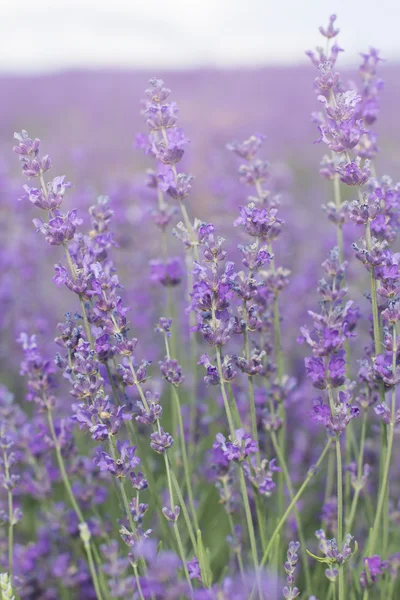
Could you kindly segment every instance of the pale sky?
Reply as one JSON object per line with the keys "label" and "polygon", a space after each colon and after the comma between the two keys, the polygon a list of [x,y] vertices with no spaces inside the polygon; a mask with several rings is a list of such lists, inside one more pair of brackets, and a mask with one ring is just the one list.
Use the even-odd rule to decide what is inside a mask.
{"label": "pale sky", "polygon": [[289,64],[304,61],[304,49],[312,48],[320,42],[318,24],[325,24],[330,13],[337,13],[340,30],[339,44],[347,50],[340,60],[358,61],[358,53],[372,46],[379,48],[389,61],[400,60],[399,0],[0,0],[0,72],[31,72],[54,71],[73,68],[132,68],[149,67],[172,68],[258,66],[270,64]]}

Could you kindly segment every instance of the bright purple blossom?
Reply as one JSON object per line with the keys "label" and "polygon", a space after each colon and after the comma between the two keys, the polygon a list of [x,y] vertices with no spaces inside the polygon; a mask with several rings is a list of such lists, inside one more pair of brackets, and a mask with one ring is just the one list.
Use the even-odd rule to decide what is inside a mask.
{"label": "bright purple blossom", "polygon": [[249,455],[258,451],[257,443],[251,438],[250,434],[245,433],[243,429],[237,429],[235,432],[235,437],[232,441],[231,435],[227,442],[225,437],[219,432],[216,436],[216,440],[213,445],[214,450],[220,448],[223,452],[228,461],[242,461]]}

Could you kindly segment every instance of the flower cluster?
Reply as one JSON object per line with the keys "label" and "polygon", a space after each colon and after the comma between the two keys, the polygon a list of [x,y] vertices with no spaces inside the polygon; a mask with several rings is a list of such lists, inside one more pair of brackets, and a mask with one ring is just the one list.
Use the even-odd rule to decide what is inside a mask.
{"label": "flower cluster", "polygon": [[233,440],[231,435],[228,441],[226,439],[221,433],[217,433],[216,440],[213,445],[214,450],[221,450],[223,455],[227,461],[231,461],[240,462],[246,459],[249,455],[258,451],[257,443],[242,429],[237,429],[235,432],[235,437]]}
{"label": "flower cluster", "polygon": [[353,301],[344,301],[347,291],[342,285],[347,264],[339,262],[339,251],[336,247],[330,254],[328,259],[322,265],[328,277],[319,282],[318,290],[321,297],[320,305],[321,309],[320,313],[308,311],[314,322],[313,330],[309,330],[305,327],[301,328],[301,335],[298,339],[299,343],[307,342],[313,352],[313,356],[305,359],[306,372],[314,387],[321,390],[327,390],[330,400],[329,405],[325,405],[323,397],[319,397],[314,401],[312,416],[315,421],[321,423],[329,430],[336,434],[340,434],[346,427],[352,418],[358,416],[359,410],[357,406],[351,404],[351,394],[342,390],[338,392],[337,398],[333,399],[333,389],[342,387],[346,382],[346,364],[345,345],[348,339],[354,336],[354,329],[359,316],[358,308],[353,306]]}
{"label": "flower cluster", "polygon": [[298,560],[298,555],[297,553],[300,547],[300,543],[291,541],[289,544],[287,555],[287,560],[285,563],[285,571],[287,575],[287,583],[288,585],[283,588],[283,595],[286,600],[292,600],[299,596],[300,592],[298,588],[294,586],[294,576]]}

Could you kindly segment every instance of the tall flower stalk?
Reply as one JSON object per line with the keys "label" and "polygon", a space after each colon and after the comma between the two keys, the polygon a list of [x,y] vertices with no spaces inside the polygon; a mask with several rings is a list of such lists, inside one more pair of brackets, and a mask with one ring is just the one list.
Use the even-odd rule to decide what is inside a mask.
{"label": "tall flower stalk", "polygon": [[[340,548],[343,540],[343,470],[340,437],[352,419],[359,415],[359,408],[351,403],[351,388],[347,382],[348,390],[342,389],[346,381],[345,342],[352,336],[352,326],[354,322],[351,302],[343,303],[346,290],[339,285],[344,276],[346,265],[340,265],[338,249],[331,251],[330,257],[322,264],[329,278],[320,282],[319,291],[322,298],[320,305],[321,313],[310,312],[314,322],[314,328],[310,331],[303,326],[300,342],[306,341],[312,350],[313,356],[305,359],[306,371],[316,389],[327,392],[328,405],[324,402],[324,398],[320,396],[314,399],[312,416],[315,421],[323,424],[331,435],[335,437],[337,482],[337,542]],[[344,566],[340,566],[338,570],[339,588],[339,600],[345,600]],[[338,393],[335,397],[335,389]]]}
{"label": "tall flower stalk", "polygon": [[[171,91],[165,86],[162,80],[153,78],[149,82],[149,87],[146,91],[146,99],[144,113],[149,130],[149,136],[140,136],[138,141],[143,150],[157,161],[157,171],[153,177],[153,187],[157,187],[159,202],[158,210],[155,214],[159,225],[162,221],[162,243],[166,273],[176,268],[176,259],[165,262],[165,249],[167,244],[165,230],[166,220],[170,221],[173,213],[164,201],[164,193],[178,203],[183,220],[183,224],[179,223],[179,229],[185,231],[187,238],[186,248],[190,251],[191,257],[185,261],[187,269],[187,293],[188,299],[193,285],[192,271],[193,267],[193,261],[198,260],[198,242],[194,225],[191,223],[186,206],[186,202],[191,190],[192,175],[182,172],[178,173],[177,166],[184,154],[185,147],[189,140],[185,136],[183,130],[177,124],[177,105],[169,100]],[[191,366],[193,381],[193,389],[196,390],[196,373],[197,353],[195,336],[190,336],[191,350]],[[190,414],[190,440],[193,438],[196,413],[195,405],[192,399]],[[193,314],[189,313],[189,325],[191,329],[194,325]]]}

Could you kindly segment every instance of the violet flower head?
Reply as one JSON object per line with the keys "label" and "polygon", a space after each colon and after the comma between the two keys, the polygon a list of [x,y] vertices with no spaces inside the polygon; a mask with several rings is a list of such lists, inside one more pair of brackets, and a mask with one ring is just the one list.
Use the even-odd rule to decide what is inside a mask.
{"label": "violet flower head", "polygon": [[240,217],[235,220],[234,226],[243,225],[247,233],[252,236],[266,238],[282,224],[282,221],[276,217],[276,209],[269,210],[265,208],[258,208],[253,202],[244,207],[240,207]]}
{"label": "violet flower head", "polygon": [[371,587],[376,583],[379,575],[383,575],[385,570],[388,568],[388,561],[382,559],[377,555],[370,557],[365,557],[363,560],[364,569],[361,574],[360,579],[360,584],[363,589]]}
{"label": "violet flower head", "polygon": [[339,549],[335,538],[331,539],[327,539],[326,535],[324,530],[320,529],[314,533],[319,541],[319,549],[325,557],[323,559],[310,553],[308,553],[320,562],[326,563],[328,567],[325,572],[326,577],[332,582],[335,582],[339,574],[338,567],[346,563],[355,551],[357,547],[357,543],[354,548],[352,548],[353,536],[349,534],[346,534],[341,550]]}
{"label": "violet flower head", "polygon": [[250,435],[240,428],[240,429],[235,430],[235,436],[234,440],[230,435],[228,442],[226,439],[220,432],[216,436],[216,440],[213,445],[213,449],[221,449],[228,461],[242,462],[250,454],[258,452],[258,447],[257,442],[252,439]]}
{"label": "violet flower head", "polygon": [[165,432],[161,426],[160,429],[151,434],[151,439],[150,446],[156,453],[160,454],[164,454],[168,448],[169,448],[173,445],[174,441],[172,437],[169,433]]}
{"label": "violet flower head", "polygon": [[22,165],[23,172],[29,179],[37,176],[41,173],[46,172],[51,166],[50,156],[46,155],[42,158],[39,157],[40,141],[37,137],[33,141],[29,136],[26,130],[22,130],[22,133],[14,133],[14,137],[19,143],[13,147],[13,151],[17,154]]}
{"label": "violet flower head", "polygon": [[378,354],[374,359],[373,368],[375,373],[379,380],[383,381],[386,387],[391,387],[397,385],[400,381],[400,367],[396,364],[395,372],[393,369],[393,352],[387,352],[382,354]]}
{"label": "violet flower head", "polygon": [[280,472],[281,468],[276,465],[276,459],[266,460],[268,459],[263,459],[259,466],[253,458],[250,465],[247,461],[243,463],[243,469],[246,477],[258,491],[262,495],[266,497],[270,497],[275,489],[276,488],[276,484],[273,479],[275,472]]}
{"label": "violet flower head", "polygon": [[95,399],[93,403],[82,403],[74,407],[74,413],[71,418],[79,424],[80,429],[88,430],[92,435],[92,439],[99,441],[104,441],[110,437],[117,435],[122,426],[124,421],[131,420],[132,416],[126,411],[126,405],[116,406],[111,403],[108,397],[104,397],[99,395]]}
{"label": "violet flower head", "polygon": [[[177,126],[177,118],[178,110],[175,102],[170,102],[169,97],[171,92],[160,79],[152,78],[149,82],[149,87],[146,91],[147,100],[145,104],[144,115],[150,132],[148,136],[140,135],[138,147],[143,149],[145,153],[150,155],[158,162],[158,172],[152,176],[152,187],[156,187],[162,193],[166,193],[172,198],[180,203],[184,202],[189,195],[193,178],[191,175],[177,172],[176,164],[182,159],[188,140],[185,136],[183,130]],[[156,223],[164,230],[171,219],[173,212],[164,201],[165,206],[155,212],[154,216]]]}
{"label": "violet flower head", "polygon": [[66,181],[66,176],[57,176],[52,181],[47,184],[47,194],[43,193],[42,189],[32,188],[26,185],[22,186],[27,194],[19,199],[21,200],[27,199],[36,207],[46,211],[54,211],[58,210],[63,200],[66,190],[71,187],[71,183]]}
{"label": "violet flower head", "polygon": [[340,30],[335,28],[334,24],[337,18],[336,14],[332,14],[329,18],[329,22],[327,28],[325,28],[322,26],[319,27],[319,30],[322,35],[328,39],[331,39],[337,36]]}
{"label": "violet flower head", "polygon": [[365,160],[364,166],[360,166],[361,160],[358,156],[355,161],[352,161],[348,163],[340,163],[337,167],[336,171],[339,175],[341,181],[347,185],[352,186],[360,186],[365,184],[369,179],[371,172],[369,168],[369,159]]}
{"label": "violet flower head", "polygon": [[8,427],[6,421],[0,421],[0,447],[1,451],[0,456],[0,486],[7,491],[12,491],[17,485],[20,480],[20,476],[12,471],[18,460],[18,453],[16,452],[15,441],[15,436],[11,433],[7,431]]}
{"label": "violet flower head", "polygon": [[191,579],[196,579],[201,582],[202,582],[201,571],[199,563],[199,562],[196,556],[192,560],[187,562],[187,566],[190,578]]}
{"label": "violet flower head", "polygon": [[172,319],[161,317],[155,327],[155,331],[159,333],[163,333],[168,337],[172,336],[171,335],[171,331]]}
{"label": "violet flower head", "polygon": [[287,585],[283,589],[283,595],[286,600],[293,600],[300,595],[300,590],[294,585],[295,577],[295,572],[298,561],[298,551],[300,547],[300,543],[291,541],[288,548],[287,555],[287,560],[284,565],[285,571],[287,575]]}
{"label": "violet flower head", "polygon": [[137,473],[133,471],[129,473],[132,485],[137,491],[141,491],[147,489],[148,487],[148,483],[145,477],[142,472],[137,472]]}
{"label": "violet flower head", "polygon": [[160,397],[159,393],[151,393],[150,391],[146,391],[145,396],[146,403],[145,404],[141,401],[137,401],[137,406],[140,413],[135,417],[136,421],[145,425],[155,424],[161,418],[162,412],[162,408],[160,404]]}
{"label": "violet flower head", "polygon": [[321,397],[313,400],[313,409],[311,413],[311,416],[314,421],[323,425],[331,432],[335,434],[341,434],[352,419],[359,416],[360,408],[356,405],[350,404],[350,394],[343,391],[340,391],[338,395],[338,401],[334,403],[333,410],[331,407],[324,403]]}
{"label": "violet flower head", "polygon": [[164,361],[159,361],[160,371],[164,379],[170,383],[177,387],[182,384],[186,380],[182,372],[182,368],[179,364],[177,360],[173,359],[168,359],[168,357],[165,357]]}
{"label": "violet flower head", "polygon": [[262,134],[254,134],[246,140],[242,142],[235,141],[226,145],[227,149],[235,153],[241,158],[245,159],[248,161],[252,161],[255,157],[258,151],[267,137]]}
{"label": "violet flower head", "polygon": [[27,401],[33,402],[42,409],[50,409],[55,406],[54,386],[55,388],[54,375],[54,368],[52,362],[43,358],[37,344],[37,340],[35,335],[29,336],[25,333],[21,333],[17,340],[22,346],[24,357],[21,363],[21,375],[26,376],[28,380],[28,393],[26,397]]}
{"label": "violet flower head", "polygon": [[123,442],[117,439],[116,448],[120,458],[114,458],[100,448],[95,448],[95,455],[92,461],[99,467],[100,471],[109,471],[118,478],[125,478],[131,470],[135,469],[139,465],[141,461],[135,454],[136,446],[130,446],[130,442],[127,440]]}
{"label": "violet flower head", "polygon": [[200,358],[199,362],[196,364],[203,365],[206,369],[206,376],[203,378],[207,386],[212,385],[219,385],[220,381],[219,373],[218,372],[218,368],[214,365],[212,363],[208,354],[203,354]]}
{"label": "violet flower head", "polygon": [[155,282],[161,283],[163,286],[170,287],[178,285],[181,281],[183,276],[183,271],[180,258],[175,257],[169,258],[166,262],[159,260],[150,260],[150,279]]}

